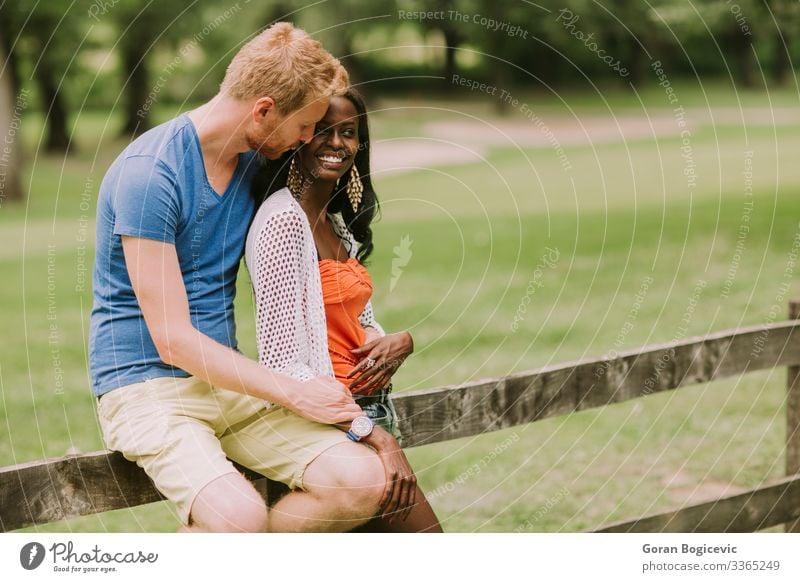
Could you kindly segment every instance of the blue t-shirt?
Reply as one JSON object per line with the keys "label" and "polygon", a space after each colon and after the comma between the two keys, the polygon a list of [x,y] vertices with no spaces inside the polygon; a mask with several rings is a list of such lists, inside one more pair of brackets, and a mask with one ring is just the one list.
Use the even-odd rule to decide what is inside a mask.
{"label": "blue t-shirt", "polygon": [[[197,133],[189,117],[185,114],[147,132],[131,143],[113,163],[101,184],[97,208],[96,253],[93,277],[94,301],[90,324],[89,358],[94,394],[99,396],[111,390],[153,378],[166,376],[187,377],[188,373],[161,361],[146,325],[126,268],[121,241],[122,235],[167,242],[175,245],[188,298],[192,323],[198,330],[225,346],[237,349],[233,306],[236,278],[255,204],[248,190],[257,165],[255,152],[240,154],[237,168],[226,191],[220,196],[212,188],[207,178]],[[159,265],[148,265],[154,276],[159,276]]]}

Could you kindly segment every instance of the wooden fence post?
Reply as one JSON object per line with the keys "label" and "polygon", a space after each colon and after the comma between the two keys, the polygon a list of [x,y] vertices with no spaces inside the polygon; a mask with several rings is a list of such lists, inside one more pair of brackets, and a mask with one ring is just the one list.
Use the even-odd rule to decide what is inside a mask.
{"label": "wooden fence post", "polygon": [[[787,423],[786,442],[786,475],[792,475],[800,472],[800,366],[788,366],[787,371],[787,391],[786,418]],[[800,300],[790,300],[789,305],[789,319],[800,319]],[[785,524],[785,532],[800,533],[800,518]],[[797,342],[800,338],[793,338]]]}

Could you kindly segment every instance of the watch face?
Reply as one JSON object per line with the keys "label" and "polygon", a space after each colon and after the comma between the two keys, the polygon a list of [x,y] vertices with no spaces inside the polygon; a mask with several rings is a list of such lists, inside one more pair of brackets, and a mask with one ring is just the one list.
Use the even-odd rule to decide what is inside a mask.
{"label": "watch face", "polygon": [[351,431],[356,435],[361,438],[368,436],[372,431],[374,425],[372,421],[366,416],[361,416],[354,419],[351,426]]}

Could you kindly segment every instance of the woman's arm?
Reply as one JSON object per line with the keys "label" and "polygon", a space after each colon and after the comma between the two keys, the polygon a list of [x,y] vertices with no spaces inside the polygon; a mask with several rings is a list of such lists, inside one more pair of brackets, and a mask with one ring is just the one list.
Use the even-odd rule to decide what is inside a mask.
{"label": "woman's arm", "polygon": [[380,336],[386,335],[384,329],[380,326],[375,318],[371,300],[370,299],[359,317],[359,321],[363,328],[369,332],[369,328],[373,330]]}
{"label": "woman's arm", "polygon": [[325,308],[303,300],[307,281],[308,261],[314,261],[316,257],[308,256],[308,248],[305,242],[303,217],[290,211],[276,213],[268,217],[256,236],[250,266],[255,295],[256,318],[259,359],[262,365],[289,375],[298,380],[306,381],[328,370],[315,370],[310,364],[313,360],[312,351],[321,340],[315,337],[320,332],[305,322],[319,320],[320,315],[308,312]]}
{"label": "woman's arm", "polygon": [[355,394],[369,394],[386,387],[391,383],[391,378],[414,349],[413,339],[408,331],[382,336],[355,349],[351,350],[352,355],[359,359],[359,363],[349,372],[347,377],[353,379],[348,386]]}
{"label": "woman's arm", "polygon": [[410,332],[406,331],[387,335],[383,329],[377,322],[370,301],[359,318],[366,335],[364,344],[350,351],[360,362],[348,373],[348,378],[353,378],[348,387],[356,394],[368,394],[387,387],[391,382],[391,378],[400,366],[413,351],[414,347],[413,339]]}

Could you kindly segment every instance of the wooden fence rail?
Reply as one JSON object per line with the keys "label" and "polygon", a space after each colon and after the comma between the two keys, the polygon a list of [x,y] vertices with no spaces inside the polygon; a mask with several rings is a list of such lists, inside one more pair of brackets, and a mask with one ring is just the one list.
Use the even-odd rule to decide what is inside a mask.
{"label": "wooden fence rail", "polygon": [[[607,358],[556,365],[499,378],[478,381],[393,396],[406,446],[418,446],[481,434],[560,415],[621,402],[659,392],[770,368],[785,366],[789,367],[787,411],[787,478],[736,495],[655,515],[598,527],[595,531],[752,531],[787,522],[787,529],[800,531],[800,403],[800,321],[795,319],[800,311],[800,302],[791,302],[790,321],[747,327],[665,344],[648,346]],[[4,531],[153,502],[163,499],[144,472],[117,453],[103,451],[0,468],[0,530]],[[245,474],[264,485],[266,480],[245,470]]]}

